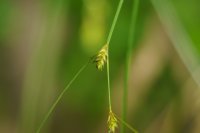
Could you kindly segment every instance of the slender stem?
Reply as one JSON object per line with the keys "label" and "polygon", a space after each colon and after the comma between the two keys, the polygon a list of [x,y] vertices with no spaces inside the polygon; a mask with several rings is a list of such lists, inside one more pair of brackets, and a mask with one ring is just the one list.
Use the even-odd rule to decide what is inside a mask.
{"label": "slender stem", "polygon": [[69,88],[71,85],[79,75],[87,66],[89,63],[90,62],[87,63],[81,67],[77,73],[76,73],[72,79],[68,84],[63,90],[53,104],[45,116],[36,132],[36,133],[40,133],[41,130],[43,126],[53,111],[58,103],[61,99],[65,93]]}
{"label": "slender stem", "polygon": [[[112,23],[111,28],[109,32],[109,33],[106,44],[107,44],[108,49],[107,58],[107,76],[108,88],[108,92],[109,106],[109,111],[112,111],[111,95],[110,78],[109,63],[109,46],[112,35],[116,24],[118,19],[119,13],[120,13],[123,2],[123,0],[120,0],[118,5],[117,10],[115,14],[114,19]],[[110,130],[108,130],[108,133],[110,133]]]}
{"label": "slender stem", "polygon": [[[127,113],[128,96],[128,85],[130,72],[130,68],[131,60],[132,50],[133,44],[135,40],[135,34],[136,22],[138,13],[139,5],[139,0],[134,0],[133,5],[131,21],[130,26],[129,37],[127,50],[126,55],[125,73],[124,83],[123,98],[123,100],[122,114],[122,118],[125,122],[126,121]],[[121,130],[121,133],[124,133],[125,132],[125,128],[123,124]]]}
{"label": "slender stem", "polygon": [[107,64],[107,75],[108,89],[109,106],[109,110],[111,111],[112,110],[111,95],[110,79],[110,75],[109,72],[110,74],[109,67],[109,45],[113,32],[118,19],[119,14],[121,10],[121,8],[123,4],[123,1],[125,0],[120,0],[118,5],[117,10],[115,14],[114,19],[112,23],[111,27],[107,40],[108,49]]}
{"label": "slender stem", "polygon": [[107,40],[107,44],[109,45],[113,32],[118,19],[119,14],[121,10],[121,8],[123,4],[124,0],[120,0],[120,2],[119,2],[117,10],[115,14],[114,19],[112,23],[111,28],[109,32],[109,34]]}
{"label": "slender stem", "polygon": [[108,91],[109,105],[109,111],[113,110],[112,109],[111,96],[111,91],[110,84],[110,80],[109,67],[109,57],[107,60],[107,77],[108,87]]}
{"label": "slender stem", "polygon": [[128,123],[121,119],[116,115],[115,116],[119,121],[120,122],[124,125],[134,133],[138,133],[139,132],[130,125]]}

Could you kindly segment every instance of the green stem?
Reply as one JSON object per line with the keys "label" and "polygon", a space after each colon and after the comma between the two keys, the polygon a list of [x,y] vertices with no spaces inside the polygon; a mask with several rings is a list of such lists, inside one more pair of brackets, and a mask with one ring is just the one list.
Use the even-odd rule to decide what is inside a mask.
{"label": "green stem", "polygon": [[113,32],[118,19],[119,14],[121,10],[121,8],[123,4],[123,1],[125,0],[120,0],[119,4],[118,5],[117,10],[115,14],[114,19],[112,23],[111,27],[107,40],[108,49],[107,64],[107,75],[108,89],[109,104],[109,108],[110,112],[112,110],[111,95],[110,79],[110,75],[109,72],[110,74],[109,67],[109,45]]}
{"label": "green stem", "polygon": [[[126,121],[127,113],[128,94],[128,85],[130,70],[131,59],[132,51],[133,44],[135,40],[135,34],[136,22],[138,13],[139,5],[139,0],[134,0],[133,5],[131,21],[130,26],[129,37],[127,51],[126,56],[125,73],[124,87],[123,94],[123,101],[122,114],[122,118],[125,122]],[[123,124],[121,130],[121,133],[124,133],[125,132],[125,128]]]}
{"label": "green stem", "polygon": [[111,98],[111,93],[110,80],[109,67],[109,57],[107,60],[107,77],[108,87],[108,91],[109,105],[109,111],[112,111],[112,107]]}
{"label": "green stem", "polygon": [[130,125],[128,123],[121,119],[116,115],[115,116],[119,121],[120,122],[124,125],[130,130],[134,133],[138,133],[139,132]]}
{"label": "green stem", "polygon": [[124,0],[120,0],[120,2],[119,2],[117,10],[115,14],[114,19],[112,23],[111,28],[109,32],[109,34],[107,40],[107,44],[109,45],[113,32],[118,19],[119,14],[121,10],[121,8],[123,4]]}
{"label": "green stem", "polygon": [[43,126],[53,111],[58,103],[61,99],[65,93],[69,88],[71,85],[79,75],[87,66],[89,63],[90,62],[87,63],[80,68],[79,70],[68,84],[63,90],[58,97],[49,110],[45,116],[36,132],[36,133],[40,133],[41,130]]}

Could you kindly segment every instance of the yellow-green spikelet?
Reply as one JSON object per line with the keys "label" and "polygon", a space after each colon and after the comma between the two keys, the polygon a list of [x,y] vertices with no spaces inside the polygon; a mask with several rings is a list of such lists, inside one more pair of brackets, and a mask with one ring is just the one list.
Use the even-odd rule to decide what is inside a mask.
{"label": "yellow-green spikelet", "polygon": [[99,70],[102,70],[104,66],[107,61],[108,53],[108,45],[107,44],[103,46],[94,59],[94,61],[92,61],[96,64],[96,68]]}
{"label": "yellow-green spikelet", "polygon": [[116,119],[114,112],[113,114],[112,110],[110,110],[108,118],[108,127],[110,132],[113,133],[115,132],[115,130],[118,126],[117,122],[118,123],[117,117]]}

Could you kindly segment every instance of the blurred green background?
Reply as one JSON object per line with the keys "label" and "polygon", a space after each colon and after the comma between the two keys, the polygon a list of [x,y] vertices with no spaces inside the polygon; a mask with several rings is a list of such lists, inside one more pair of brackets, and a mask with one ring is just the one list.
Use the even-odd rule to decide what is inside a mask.
{"label": "blurred green background", "polygon": [[[0,133],[34,133],[48,110],[59,94],[83,64],[99,50],[104,44],[109,31],[119,0],[1,0],[0,3]],[[136,40],[133,49],[132,60],[129,80],[128,117],[128,123],[138,130],[141,133],[200,133],[200,78],[199,74],[200,52],[200,0],[141,0],[140,3],[136,32]],[[73,84],[58,105],[48,121],[42,130],[42,133],[100,133],[107,132],[107,120],[108,102],[106,68],[102,72],[97,71],[94,64],[90,64]],[[110,44],[110,65],[113,111],[121,117],[122,97],[123,92],[125,57],[130,26],[130,18],[133,5],[133,0],[125,0],[123,7]]]}

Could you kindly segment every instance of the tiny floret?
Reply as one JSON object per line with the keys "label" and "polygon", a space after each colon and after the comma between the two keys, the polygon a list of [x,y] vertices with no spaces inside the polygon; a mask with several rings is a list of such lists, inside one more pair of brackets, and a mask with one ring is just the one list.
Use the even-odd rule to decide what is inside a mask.
{"label": "tiny floret", "polygon": [[107,61],[108,53],[108,45],[107,44],[103,46],[99,52],[98,52],[93,61],[96,65],[96,67],[98,70],[102,70]]}
{"label": "tiny floret", "polygon": [[116,119],[114,112],[113,114],[112,110],[110,110],[108,118],[108,127],[110,132],[113,133],[115,132],[115,130],[118,126],[118,125],[117,122],[118,124],[117,117]]}

